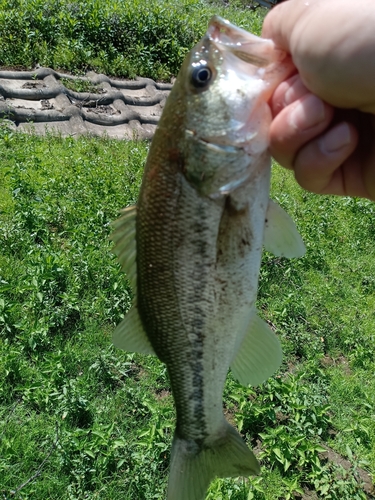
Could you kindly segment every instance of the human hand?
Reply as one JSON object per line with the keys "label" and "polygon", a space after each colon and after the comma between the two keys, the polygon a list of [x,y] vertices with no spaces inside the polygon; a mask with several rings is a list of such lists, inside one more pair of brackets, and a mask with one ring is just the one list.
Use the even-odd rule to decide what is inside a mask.
{"label": "human hand", "polygon": [[289,0],[273,8],[265,19],[262,36],[273,39],[278,46],[290,53],[298,73],[279,85],[273,96],[271,104],[274,116],[270,131],[270,145],[272,156],[285,167],[294,169],[297,181],[306,189],[318,193],[368,197],[375,200],[375,29],[375,10],[372,0],[357,0],[354,9],[351,0]]}

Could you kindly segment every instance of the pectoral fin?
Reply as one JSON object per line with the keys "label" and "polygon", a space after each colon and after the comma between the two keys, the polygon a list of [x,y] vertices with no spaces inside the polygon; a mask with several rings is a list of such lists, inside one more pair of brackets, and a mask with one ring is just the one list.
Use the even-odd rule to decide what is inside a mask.
{"label": "pectoral fin", "polygon": [[294,222],[288,214],[277,204],[271,200],[269,200],[266,216],[264,235],[264,246],[266,250],[271,252],[277,256],[283,256],[289,258],[301,257],[305,253],[306,249],[301,237],[297,230]]}
{"label": "pectoral fin", "polygon": [[110,237],[110,239],[114,241],[115,245],[113,251],[116,254],[124,272],[126,273],[135,294],[136,284],[136,234],[136,206],[131,206],[121,211],[123,215],[119,219],[112,223],[114,230]]}
{"label": "pectoral fin", "polygon": [[116,328],[113,334],[112,340],[114,345],[119,348],[126,351],[135,352],[146,354],[155,354],[150,342],[145,332],[139,315],[137,306],[133,305],[129,312],[126,315],[124,319]]}
{"label": "pectoral fin", "polygon": [[237,352],[231,364],[231,369],[234,376],[241,384],[246,385],[250,384],[254,386],[258,385],[263,382],[272,375],[278,369],[281,364],[282,358],[282,349],[278,338],[265,322],[254,313],[252,317],[245,336],[237,351]]}

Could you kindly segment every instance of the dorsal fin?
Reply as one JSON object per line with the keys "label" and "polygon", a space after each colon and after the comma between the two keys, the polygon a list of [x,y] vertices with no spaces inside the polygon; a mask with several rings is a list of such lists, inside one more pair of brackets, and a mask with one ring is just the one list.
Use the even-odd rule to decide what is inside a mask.
{"label": "dorsal fin", "polygon": [[[109,238],[115,242],[114,252],[117,256],[123,270],[127,275],[133,289],[134,294],[136,297],[136,283],[137,279],[136,264],[136,206],[132,206],[121,210],[122,216],[112,224],[114,231]],[[138,311],[136,303],[135,302],[123,320],[116,328],[113,334],[113,342],[116,347],[127,351],[148,354],[155,354],[153,349],[143,327]]]}

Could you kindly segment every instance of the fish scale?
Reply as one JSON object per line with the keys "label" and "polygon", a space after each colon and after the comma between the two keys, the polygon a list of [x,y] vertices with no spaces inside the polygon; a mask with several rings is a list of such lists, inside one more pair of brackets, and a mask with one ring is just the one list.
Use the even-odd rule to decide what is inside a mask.
{"label": "fish scale", "polygon": [[167,500],[202,500],[212,478],[257,474],[261,468],[241,436],[224,418],[222,398],[228,368],[243,385],[261,383],[274,373],[281,363],[281,346],[276,336],[256,313],[255,304],[263,245],[278,256],[295,257],[304,254],[304,246],[292,220],[280,207],[269,200],[270,160],[268,149],[268,131],[271,115],[267,102],[277,84],[289,75],[293,66],[271,41],[256,37],[215,16],[210,22],[206,34],[185,59],[166,104],[149,152],[137,206],[125,210],[121,218],[114,223],[114,249],[134,288],[134,304],[113,334],[113,343],[122,349],[156,355],[166,364],[176,408],[176,428],[172,448]]}

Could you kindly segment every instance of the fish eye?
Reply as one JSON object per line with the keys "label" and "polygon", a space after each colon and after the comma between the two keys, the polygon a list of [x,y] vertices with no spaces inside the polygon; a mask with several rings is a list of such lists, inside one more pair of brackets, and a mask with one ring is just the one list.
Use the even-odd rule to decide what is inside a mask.
{"label": "fish eye", "polygon": [[191,81],[194,87],[198,88],[202,88],[208,85],[208,84],[211,80],[212,76],[212,72],[210,68],[205,65],[201,65],[196,67],[195,67],[192,73],[191,77]]}

